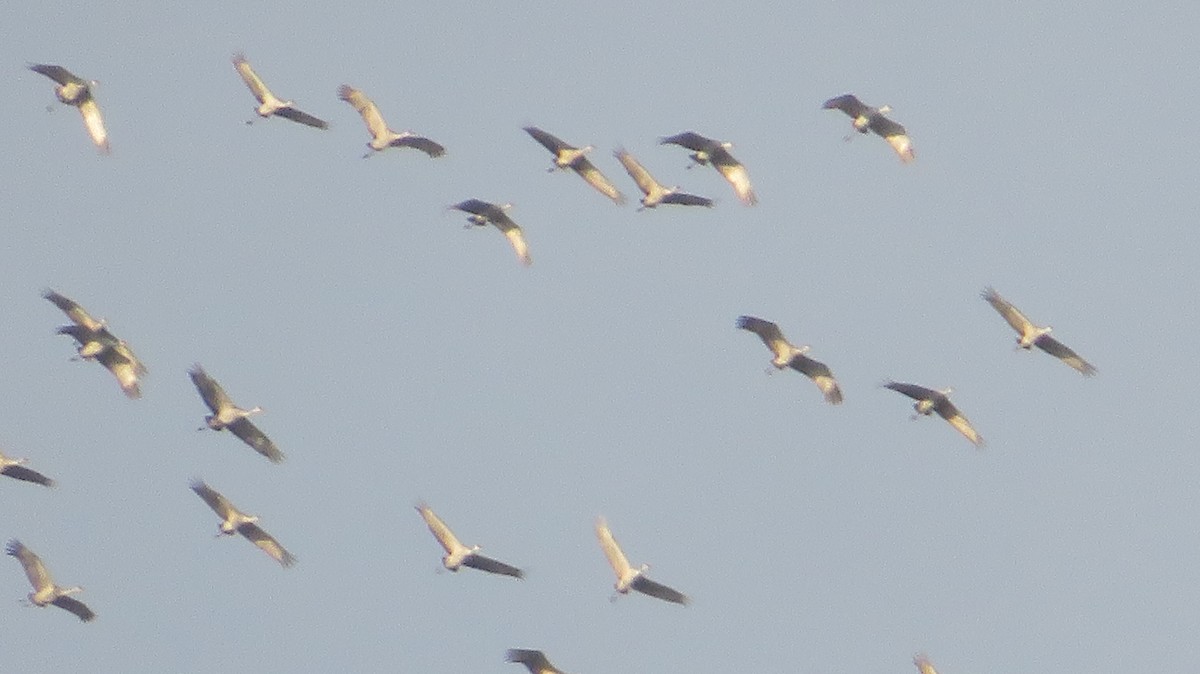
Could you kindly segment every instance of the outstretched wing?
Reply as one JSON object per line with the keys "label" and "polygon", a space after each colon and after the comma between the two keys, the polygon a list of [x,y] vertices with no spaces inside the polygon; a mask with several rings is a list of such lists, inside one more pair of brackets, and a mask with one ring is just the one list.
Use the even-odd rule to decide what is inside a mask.
{"label": "outstretched wing", "polygon": [[500,209],[494,204],[477,199],[468,199],[450,206],[450,208],[476,215],[487,217],[491,213]]}
{"label": "outstretched wing", "polygon": [[889,119],[881,114],[877,113],[870,117],[869,128],[878,135],[884,138],[894,150],[902,161],[906,163],[913,161],[915,157],[910,139],[902,125]]}
{"label": "outstretched wing", "polygon": [[219,384],[205,372],[199,364],[194,364],[188,373],[201,397],[212,412],[216,414],[223,408],[233,406],[232,401]]}
{"label": "outstretched wing", "polygon": [[413,134],[408,132],[403,132],[398,139],[391,141],[390,145],[394,147],[410,147],[422,151],[432,158],[442,157],[445,153],[445,148],[440,144],[426,137]]}
{"label": "outstretched wing", "polygon": [[0,473],[12,478],[37,484],[48,487],[54,487],[55,481],[38,472],[20,465],[10,465],[0,469]]}
{"label": "outstretched wing", "polygon": [[193,479],[190,484],[191,489],[223,520],[228,520],[230,515],[235,509],[229,501],[221,494],[207,485],[206,483],[198,479]]}
{"label": "outstretched wing", "polygon": [[604,518],[598,518],[595,527],[596,534],[601,547],[614,573],[619,581],[631,568],[629,562],[613,536]]}
{"label": "outstretched wing", "polygon": [[710,162],[732,186],[738,198],[745,205],[749,206],[757,204],[757,198],[753,190],[747,171],[744,166],[739,162],[723,147],[718,145],[709,152]]}
{"label": "outstretched wing", "polygon": [[524,578],[524,572],[519,568],[500,562],[499,561],[476,553],[472,553],[465,558],[462,563],[466,566],[495,574],[510,576],[520,579]]}
{"label": "outstretched wing", "polygon": [[845,94],[827,100],[822,106],[823,109],[839,109],[852,118],[856,118],[871,113],[871,108],[863,103],[852,94]]}
{"label": "outstretched wing", "polygon": [[916,400],[936,400],[939,398],[945,398],[944,394],[938,391],[917,385],[913,384],[890,381],[882,385],[886,388],[896,391]]}
{"label": "outstretched wing", "polygon": [[545,148],[557,156],[563,150],[573,150],[577,148],[566,143],[557,137],[537,127],[530,126],[522,128]]}
{"label": "outstretched wing", "polygon": [[81,621],[88,622],[95,618],[95,613],[87,606],[83,602],[66,595],[61,595],[53,600],[51,603],[76,615]]}
{"label": "outstretched wing", "polygon": [[70,320],[77,325],[93,332],[101,330],[104,326],[102,322],[93,318],[76,302],[52,290],[47,289],[43,293],[43,297],[51,302],[67,315]]}
{"label": "outstretched wing", "polygon": [[620,162],[630,176],[644,194],[648,195],[656,189],[662,189],[658,182],[649,173],[631,154],[622,149],[614,150],[614,155]]}
{"label": "outstretched wing", "polygon": [[303,112],[293,107],[285,107],[275,111],[275,115],[315,128],[324,129],[328,129],[328,122]]}
{"label": "outstretched wing", "polygon": [[96,357],[97,361],[103,365],[115,377],[126,396],[133,399],[141,398],[140,383],[140,376],[146,372],[144,367],[123,343],[119,342],[102,350]]}
{"label": "outstretched wing", "polygon": [[69,83],[86,84],[86,82],[61,66],[49,64],[30,64],[28,69],[48,77],[62,86]]}
{"label": "outstretched wing", "polygon": [[738,318],[736,324],[738,328],[752,332],[757,335],[768,348],[778,357],[787,352],[790,346],[777,324],[754,316],[743,315]]}
{"label": "outstretched wing", "polygon": [[713,199],[687,193],[677,192],[667,193],[662,199],[660,203],[690,206],[695,206],[712,207],[714,203]]}
{"label": "outstretched wing", "polygon": [[269,98],[275,98],[265,84],[252,68],[242,53],[238,53],[233,56],[232,61],[238,73],[242,79],[259,103],[263,103]]}
{"label": "outstretched wing", "polygon": [[445,523],[432,510],[428,505],[420,502],[416,507],[431,532],[445,551],[449,554],[464,547]]}
{"label": "outstretched wing", "polygon": [[83,119],[87,131],[93,142],[100,151],[107,154],[111,151],[106,130],[99,107],[94,98],[90,97],[80,103],[78,107]]}
{"label": "outstretched wing", "polygon": [[1088,377],[1095,375],[1097,371],[1095,367],[1090,364],[1071,349],[1047,334],[1043,334],[1035,340],[1034,344],[1047,353],[1059,359],[1082,374],[1083,376]]}
{"label": "outstretched wing", "polygon": [[715,148],[720,146],[717,142],[700,134],[690,131],[686,131],[675,135],[660,138],[660,144],[675,144],[697,152],[703,151],[708,152],[712,152]]}
{"label": "outstretched wing", "polygon": [[375,103],[359,90],[344,84],[338,88],[338,95],[340,99],[349,103],[360,114],[372,136],[379,138],[385,138],[389,132],[388,126]]}
{"label": "outstretched wing", "polygon": [[632,583],[631,587],[636,590],[644,594],[670,602],[685,605],[689,603],[688,597],[682,593],[674,589],[657,582],[651,580],[640,574]]}
{"label": "outstretched wing", "polygon": [[625,203],[625,198],[611,181],[605,176],[585,157],[582,157],[572,165],[572,169],[594,188],[612,200],[619,205]]}
{"label": "outstretched wing", "polygon": [[253,523],[244,523],[238,526],[238,532],[265,552],[284,567],[291,567],[298,559],[290,553],[273,537]]}
{"label": "outstretched wing", "polygon": [[982,298],[986,300],[1018,334],[1025,335],[1036,330],[1036,326],[1011,303],[1006,300],[996,291],[988,286],[981,294]]}
{"label": "outstretched wing", "polygon": [[54,586],[53,580],[38,556],[26,547],[18,539],[11,539],[6,546],[6,553],[17,558],[21,564],[32,587],[36,590]]}
{"label": "outstretched wing", "polygon": [[529,266],[532,262],[527,243],[520,227],[499,208],[495,207],[493,212],[487,214],[488,219],[502,232],[508,240],[521,264]]}
{"label": "outstretched wing", "polygon": [[945,395],[939,394],[940,398],[935,405],[936,412],[944,419],[977,447],[984,444],[983,439],[966,418],[950,400]]}
{"label": "outstretched wing", "polygon": [[506,653],[506,661],[512,663],[520,663],[526,666],[531,674],[564,674],[550,663],[544,653],[540,650],[518,649],[509,649]]}
{"label": "outstretched wing", "polygon": [[277,447],[255,424],[245,417],[240,417],[229,424],[227,428],[236,436],[256,451],[264,456],[274,463],[279,463],[284,459],[284,455]]}
{"label": "outstretched wing", "polygon": [[808,357],[802,353],[792,359],[789,364],[792,368],[802,373],[810,378],[822,392],[826,401],[831,404],[840,404],[843,400],[843,396],[839,386],[830,369],[823,363]]}

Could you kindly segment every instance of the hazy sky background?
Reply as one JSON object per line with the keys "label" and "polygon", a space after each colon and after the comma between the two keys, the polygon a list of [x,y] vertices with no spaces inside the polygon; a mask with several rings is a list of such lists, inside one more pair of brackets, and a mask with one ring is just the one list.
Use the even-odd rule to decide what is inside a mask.
{"label": "hazy sky background", "polygon": [[[99,615],[86,626],[62,610],[21,608],[29,587],[15,560],[0,558],[0,643],[6,672],[520,671],[502,661],[506,647],[538,648],[572,674],[722,672],[844,674],[912,672],[911,654],[926,650],[943,674],[1198,671],[1200,580],[1195,430],[1198,144],[1187,118],[1199,103],[1196,3],[747,3],[432,3],[421,8],[387,3],[50,3],[0,6],[0,56],[8,92],[0,98],[0,217],[8,237],[0,250],[0,340],[7,348],[0,447],[60,481],[56,490],[0,479],[1,538],[19,537]],[[552,156],[520,130],[531,123],[594,151],[592,160],[632,198],[637,191],[610,153],[623,144],[665,183],[720,200],[714,209],[616,207],[572,174],[546,174]],[[128,401],[101,366],[71,362],[73,342],[52,333],[66,318],[38,294],[48,286],[76,299],[130,343],[150,368],[142,400]],[[229,435],[196,431],[206,411],[185,373],[197,361],[242,405],[267,408],[257,421],[289,457],[274,466]],[[763,375],[771,354],[733,321],[743,312],[773,320],[840,377],[847,401],[834,408],[797,372]],[[688,129],[734,142],[762,202],[746,209],[712,169],[685,170],[687,154],[656,139]],[[1044,353],[1013,353],[1014,333],[977,294],[990,284],[1101,370],[1089,381]],[[694,599],[686,609],[637,595],[609,604],[613,579],[591,529],[603,513],[633,562]],[[301,559],[285,571],[245,540],[214,540],[218,519],[187,487],[192,476],[208,480]],[[94,80],[114,151],[102,157],[30,62],[56,63]],[[912,136],[918,161],[905,167],[877,136],[843,142],[851,120],[819,104],[846,91],[893,110]],[[412,129],[446,145],[444,159],[396,149],[363,161],[367,130],[335,91],[342,82],[363,89],[397,130]],[[525,582],[470,571],[437,574],[441,550],[411,506],[426,499],[466,543],[529,571]],[[912,402],[877,385],[888,378],[955,389],[954,400],[989,442],[978,452],[939,418],[908,421]],[[514,204],[535,264],[522,269],[496,229],[470,229],[444,206],[471,197]],[[245,126],[256,104],[228,61],[240,49],[274,92],[332,124],[325,132],[273,118]]]}

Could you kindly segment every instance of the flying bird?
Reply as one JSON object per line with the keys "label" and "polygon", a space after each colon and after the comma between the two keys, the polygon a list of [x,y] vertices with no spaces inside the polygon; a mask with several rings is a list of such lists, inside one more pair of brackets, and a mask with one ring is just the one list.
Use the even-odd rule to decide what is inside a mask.
{"label": "flying bird", "polygon": [[949,388],[939,391],[913,384],[890,381],[884,384],[884,387],[901,393],[917,401],[914,405],[914,410],[918,413],[911,418],[916,419],[920,415],[928,416],[935,412],[979,448],[985,443],[982,438],[966,418],[948,398],[948,394],[953,390]]}
{"label": "flying bird", "polygon": [[522,664],[529,670],[530,674],[564,674],[563,672],[552,665],[543,652],[539,650],[517,649],[509,649],[506,653],[506,661],[512,663],[518,663]]}
{"label": "flying bird", "polygon": [[84,80],[76,76],[62,66],[46,64],[30,64],[30,70],[48,77],[60,85],[55,88],[56,97],[63,103],[78,108],[82,116],[87,132],[100,151],[107,154],[110,150],[107,134],[101,113],[91,91],[96,82]]}
{"label": "flying bird", "polygon": [[443,567],[455,573],[463,565],[491,573],[509,576],[520,579],[524,577],[524,572],[520,569],[503,563],[491,558],[478,554],[478,545],[469,548],[462,544],[448,527],[432,510],[428,505],[423,503],[415,506],[431,532],[442,546],[446,553],[442,558]]}
{"label": "flying bird", "polygon": [[528,126],[522,128],[555,156],[553,165],[548,171],[571,169],[598,191],[619,205],[624,203],[625,199],[612,182],[606,177],[586,158],[585,154],[595,148],[590,145],[580,148],[570,145],[553,135],[537,127]]}
{"label": "flying bird", "polygon": [[740,316],[737,320],[737,327],[755,333],[774,354],[771,364],[779,370],[789,367],[809,377],[822,392],[826,401],[831,404],[840,404],[843,400],[843,395],[837,382],[828,366],[805,355],[810,350],[809,346],[796,347],[785,338],[777,324],[763,319],[751,316]]}
{"label": "flying bird", "polygon": [[499,205],[477,199],[469,199],[448,207],[452,209],[469,213],[468,220],[471,226],[485,227],[489,224],[493,225],[503,233],[510,243],[520,262],[528,267],[532,262],[521,228],[505,213],[512,205],[507,203]]}
{"label": "flying bird", "polygon": [[301,111],[295,107],[293,101],[280,99],[273,94],[253,69],[243,54],[239,53],[233,56],[232,63],[240,76],[260,104],[255,111],[260,117],[267,118],[273,115],[279,116],[302,124],[321,129],[328,129],[327,122]]}
{"label": "flying bird", "polygon": [[81,587],[64,587],[56,585],[39,557],[16,539],[11,539],[6,546],[6,553],[17,558],[23,566],[26,575],[35,592],[28,594],[28,599],[34,606],[41,607],[51,604],[71,612],[84,622],[92,621],[96,614],[82,602],[68,595],[83,591]]}
{"label": "flying bird", "polygon": [[219,529],[218,537],[238,533],[249,540],[284,567],[292,566],[298,560],[290,553],[273,537],[267,533],[256,524],[260,519],[256,516],[246,514],[235,508],[227,498],[197,478],[190,483],[191,488],[222,520]]}
{"label": "flying bird", "polygon": [[105,322],[94,318],[76,302],[52,290],[45,290],[43,297],[53,303],[70,318],[73,324],[59,327],[57,333],[71,336],[78,344],[77,353],[80,360],[95,360],[111,372],[127,397],[140,398],[140,378],[147,374],[147,369],[124,340],[118,339],[109,331]]}
{"label": "flying bird", "polygon": [[[368,145],[372,151],[377,152],[390,147],[410,147],[422,151],[432,158],[442,157],[445,153],[445,148],[431,139],[406,131],[398,133],[390,129],[375,103],[359,90],[344,84],[338,88],[338,98],[349,103],[361,115],[372,137]],[[364,158],[369,157],[373,153],[367,153]]]}
{"label": "flying bird", "polygon": [[685,605],[689,603],[688,597],[678,591],[649,579],[643,574],[649,569],[649,565],[643,564],[638,570],[632,567],[614,538],[604,518],[599,518],[596,523],[595,530],[601,547],[617,578],[613,588],[620,594],[626,594],[632,589],[647,595],[670,602]]}
{"label": "flying bird", "polygon": [[938,674],[932,663],[925,654],[921,653],[914,656],[913,661],[914,665],[917,667],[919,674]]}
{"label": "flying bird", "polygon": [[1098,370],[1080,356],[1076,352],[1050,336],[1051,326],[1040,327],[1035,325],[1013,305],[1002,297],[993,288],[987,287],[981,295],[1006,321],[1018,334],[1016,347],[1030,351],[1032,345],[1059,359],[1086,377],[1094,376]]}
{"label": "flying bird", "polygon": [[55,481],[38,472],[23,466],[28,460],[23,458],[19,459],[7,457],[0,452],[0,474],[19,480],[30,482],[51,488],[55,485]]}
{"label": "flying bird", "polygon": [[630,154],[623,149],[618,148],[614,154],[645,196],[641,200],[642,205],[639,211],[649,208],[655,208],[660,204],[675,204],[679,205],[713,207],[713,200],[679,191],[679,187],[667,188],[655,180],[647,170]]}
{"label": "flying bird", "polygon": [[757,204],[757,198],[752,188],[746,168],[729,153],[732,143],[713,140],[692,131],[688,131],[660,139],[660,144],[675,144],[694,151],[689,155],[696,165],[705,165],[710,164],[728,181],[743,204],[749,206]]}
{"label": "flying bird", "polygon": [[846,94],[827,100],[823,105],[823,109],[839,109],[852,118],[854,130],[862,134],[872,131],[886,140],[904,163],[912,162],[915,157],[910,139],[904,127],[884,116],[892,110],[888,105],[875,108],[866,105],[852,94]]}
{"label": "flying bird", "polygon": [[248,419],[250,415],[264,411],[259,407],[244,409],[236,406],[220,385],[204,371],[200,364],[195,364],[188,373],[201,397],[212,413],[205,416],[206,427],[216,431],[227,429],[256,451],[275,463],[282,462],[284,455],[269,438]]}

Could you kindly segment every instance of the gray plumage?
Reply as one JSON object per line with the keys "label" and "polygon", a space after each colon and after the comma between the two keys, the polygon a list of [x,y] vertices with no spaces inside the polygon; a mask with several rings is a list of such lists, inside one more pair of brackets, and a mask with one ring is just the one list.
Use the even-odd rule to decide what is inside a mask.
{"label": "gray plumage", "polygon": [[584,155],[594,148],[590,145],[581,148],[570,145],[553,135],[537,127],[529,126],[522,129],[555,156],[554,165],[550,170],[571,169],[598,191],[619,205],[625,203],[625,198],[608,178],[602,173]]}
{"label": "gray plumage", "polygon": [[1095,376],[1097,369],[1068,347],[1050,336],[1052,328],[1048,326],[1037,326],[1013,305],[1002,297],[993,288],[988,287],[980,295],[989,303],[1018,334],[1017,347],[1028,351],[1033,345],[1059,359],[1086,377]]}
{"label": "gray plumage", "polygon": [[678,187],[666,188],[660,183],[630,154],[623,149],[619,148],[613,153],[645,196],[641,200],[642,205],[639,211],[648,208],[655,208],[661,204],[674,204],[679,205],[712,207],[713,200],[691,194],[680,192]]}
{"label": "gray plumage", "polygon": [[79,78],[62,66],[47,64],[29,64],[30,70],[50,78],[59,85],[55,89],[56,96],[62,103],[79,109],[89,136],[100,151],[106,154],[110,152],[108,136],[99,107],[94,98],[92,88],[96,82]]}
{"label": "gray plumage", "polygon": [[978,447],[983,446],[983,439],[966,418],[949,399],[948,395],[953,389],[947,389],[939,391],[913,384],[890,381],[884,384],[884,387],[901,393],[917,401],[913,406],[918,415],[928,416],[935,412],[945,420],[965,437]]}
{"label": "gray plumage", "polygon": [[262,408],[258,407],[247,409],[237,407],[216,380],[209,376],[200,365],[196,363],[188,373],[202,399],[212,413],[204,418],[207,428],[217,431],[227,429],[253,449],[275,463],[279,463],[284,459],[284,455],[278,448],[248,417],[253,414],[262,412]]}
{"label": "gray plumage", "polygon": [[876,108],[864,104],[853,94],[845,94],[828,100],[822,105],[823,109],[835,109],[840,110],[852,118],[855,131],[864,134],[873,132],[886,140],[904,163],[909,163],[915,159],[911,141],[904,127],[885,116],[891,110],[887,105]]}
{"label": "gray plumage", "polygon": [[95,618],[95,613],[84,603],[69,596],[82,591],[81,587],[64,587],[56,585],[41,559],[18,540],[12,539],[6,544],[6,553],[16,558],[21,564],[34,591],[27,596],[31,604],[38,607],[53,605],[68,611],[77,616],[81,621],[88,622]]}
{"label": "gray plumage", "polygon": [[256,109],[256,114],[264,118],[272,116],[277,116],[312,127],[320,129],[328,129],[328,122],[303,112],[296,108],[293,101],[280,99],[273,94],[253,69],[243,54],[239,53],[233,56],[232,63],[243,81],[260,104]]}
{"label": "gray plumage", "polygon": [[752,316],[740,316],[737,320],[736,327],[755,333],[772,352],[774,357],[771,363],[777,369],[791,368],[809,377],[822,392],[826,401],[831,404],[840,404],[844,399],[839,385],[828,366],[821,362],[806,356],[809,346],[797,347],[787,340],[776,323]]}
{"label": "gray plumage", "polygon": [[730,154],[731,143],[713,140],[690,130],[682,133],[660,139],[660,144],[675,144],[692,150],[690,157],[698,165],[712,165],[731,185],[740,201],[745,205],[749,206],[757,204],[757,197],[752,187],[746,168]]}
{"label": "gray plumage", "polygon": [[494,226],[502,232],[512,247],[519,261],[525,266],[529,266],[532,262],[527,243],[519,226],[507,215],[506,211],[511,208],[511,204],[503,204],[499,205],[477,199],[469,199],[448,207],[452,209],[459,210],[469,214],[468,220],[471,225],[485,227],[490,224]]}

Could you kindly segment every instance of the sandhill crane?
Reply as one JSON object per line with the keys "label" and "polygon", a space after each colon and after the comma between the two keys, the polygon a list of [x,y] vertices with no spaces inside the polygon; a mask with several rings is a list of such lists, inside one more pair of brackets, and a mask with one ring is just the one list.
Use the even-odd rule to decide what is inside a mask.
{"label": "sandhill crane", "polygon": [[829,368],[824,364],[805,355],[809,350],[809,346],[796,347],[785,338],[777,324],[763,319],[751,316],[740,316],[737,320],[736,327],[752,332],[757,335],[774,354],[771,364],[779,370],[789,367],[809,377],[822,392],[826,401],[831,404],[840,404],[843,400],[843,395],[837,382]]}
{"label": "sandhill crane", "polygon": [[72,336],[78,344],[77,353],[81,360],[95,360],[111,372],[126,395],[135,399],[141,397],[139,379],[147,374],[147,369],[136,356],[126,342],[114,336],[108,329],[104,321],[94,319],[79,304],[52,290],[45,290],[43,297],[53,303],[72,320],[74,324],[58,327],[57,333]]}
{"label": "sandhill crane", "polygon": [[524,572],[520,569],[503,563],[491,558],[478,554],[478,545],[469,548],[462,544],[448,527],[432,510],[428,505],[421,503],[415,506],[431,532],[446,552],[442,559],[443,566],[454,573],[463,565],[491,573],[509,576],[520,579],[524,577]]}
{"label": "sandhill crane", "polygon": [[552,665],[543,652],[539,650],[519,649],[509,649],[506,653],[506,661],[512,663],[518,663],[522,664],[529,670],[530,674],[564,674],[563,672]]}
{"label": "sandhill crane", "polygon": [[614,151],[614,155],[621,163],[627,172],[644,194],[639,211],[649,208],[655,208],[660,204],[676,204],[680,205],[713,207],[713,200],[691,194],[679,192],[679,187],[667,188],[654,179],[648,171],[630,154],[621,148]]}
{"label": "sandhill crane", "polygon": [[1050,336],[1051,326],[1037,327],[1013,305],[1002,297],[992,288],[988,286],[981,295],[1006,321],[1018,333],[1017,347],[1029,351],[1033,345],[1059,359],[1086,377],[1094,376],[1098,370],[1068,347]]}
{"label": "sandhill crane", "polygon": [[28,579],[35,591],[27,596],[32,605],[42,607],[51,604],[71,612],[84,622],[92,621],[96,614],[82,602],[69,596],[82,591],[81,586],[65,587],[56,585],[39,557],[16,539],[10,539],[6,546],[6,553],[17,558],[22,565]]}
{"label": "sandhill crane", "polygon": [[[359,90],[344,84],[338,88],[338,98],[349,103],[361,115],[372,137],[368,145],[374,153],[390,147],[410,147],[420,150],[433,159],[445,155],[445,147],[428,138],[416,135],[409,131],[397,133],[390,129],[374,102]],[[367,153],[363,158],[370,157],[372,153]]]}
{"label": "sandhill crane", "polygon": [[917,667],[919,674],[938,674],[932,663],[924,653],[919,653],[914,656],[913,661],[914,665]]}
{"label": "sandhill crane", "polygon": [[[650,580],[643,574],[649,569],[649,565],[643,564],[638,570],[632,567],[614,538],[604,518],[598,518],[595,525],[595,531],[601,547],[617,579],[613,588],[620,594],[627,594],[631,589],[669,602],[685,605],[689,603],[688,597],[680,592],[662,584]],[[611,598],[615,600],[617,594]]]}
{"label": "sandhill crane", "polygon": [[580,148],[570,145],[553,135],[537,127],[527,126],[522,129],[555,155],[554,164],[548,171],[571,169],[598,191],[620,205],[624,203],[625,199],[612,182],[606,177],[586,158],[585,154],[595,148],[590,145]]}
{"label": "sandhill crane", "polygon": [[468,220],[471,226],[485,227],[489,224],[494,225],[503,233],[510,243],[520,262],[526,266],[531,265],[532,261],[521,228],[505,213],[512,205],[507,203],[499,205],[477,199],[469,199],[448,207],[448,208],[465,212],[469,214]]}
{"label": "sandhill crane", "polygon": [[264,411],[259,407],[244,409],[236,406],[218,383],[206,373],[199,364],[195,364],[188,373],[201,397],[212,413],[204,418],[207,428],[217,431],[227,429],[256,451],[275,463],[282,462],[284,455],[269,438],[248,419],[250,415]]}
{"label": "sandhill crane", "polygon": [[743,204],[749,206],[757,204],[757,198],[752,188],[747,169],[728,152],[732,144],[711,139],[691,131],[688,131],[660,139],[660,144],[675,144],[693,151],[690,157],[696,165],[710,164],[728,181]]}
{"label": "sandhill crane", "polygon": [[23,458],[10,458],[0,452],[0,473],[12,478],[37,484],[48,487],[54,487],[55,481],[38,472],[24,466],[28,459]]}
{"label": "sandhill crane", "polygon": [[910,418],[916,420],[919,415],[930,416],[934,411],[974,444],[978,447],[984,444],[983,439],[970,423],[947,397],[953,390],[949,388],[939,391],[913,384],[890,381],[883,384],[884,387],[901,393],[917,401],[914,405],[914,410],[918,413]]}
{"label": "sandhill crane", "polygon": [[888,105],[875,108],[866,105],[851,93],[828,99],[823,105],[823,109],[839,109],[852,118],[854,130],[863,134],[872,131],[886,140],[905,164],[913,161],[915,157],[910,139],[904,127],[884,116],[892,110]]}
{"label": "sandhill crane", "polygon": [[257,516],[249,515],[238,510],[228,499],[201,480],[195,478],[190,485],[192,490],[216,512],[222,519],[217,536],[240,534],[258,547],[284,567],[290,567],[298,560],[290,553],[273,537],[267,533],[256,524],[260,520]]}
{"label": "sandhill crane", "polygon": [[279,99],[271,92],[252,68],[242,53],[236,53],[232,59],[232,63],[244,82],[260,104],[255,111],[260,117],[267,118],[273,115],[285,118],[302,124],[321,129],[327,129],[329,124],[325,121],[303,112],[294,107],[293,101]]}
{"label": "sandhill crane", "polygon": [[100,151],[107,154],[110,150],[107,134],[101,113],[92,93],[92,88],[97,84],[93,81],[83,80],[61,66],[48,64],[30,64],[30,70],[48,77],[60,85],[55,88],[56,97],[63,103],[78,108],[82,116],[87,132]]}

